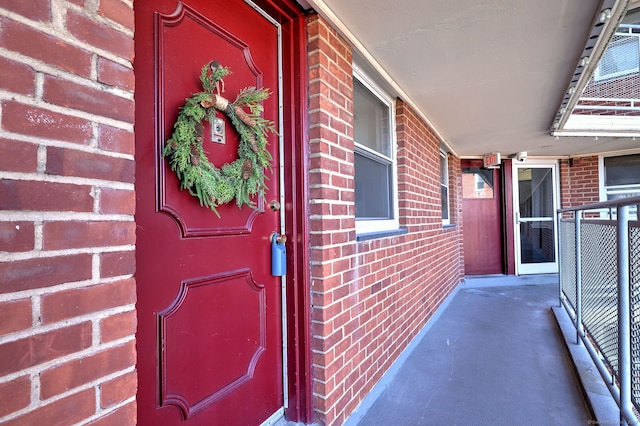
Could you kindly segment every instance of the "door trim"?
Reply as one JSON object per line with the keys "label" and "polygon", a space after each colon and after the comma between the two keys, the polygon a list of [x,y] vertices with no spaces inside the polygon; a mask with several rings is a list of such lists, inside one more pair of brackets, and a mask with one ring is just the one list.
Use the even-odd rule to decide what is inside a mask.
{"label": "door trim", "polygon": [[513,165],[511,159],[504,159],[502,165],[501,175],[503,184],[503,209],[504,235],[503,243],[504,251],[504,269],[507,275],[516,275],[515,267],[516,263],[514,246],[515,234],[514,218],[513,193]]}
{"label": "door trim", "polygon": [[287,378],[284,390],[286,401],[285,418],[290,421],[310,424],[313,419],[311,328],[311,303],[310,272],[309,233],[307,184],[308,166],[308,134],[307,81],[308,77],[306,20],[302,7],[293,0],[244,0],[251,6],[255,5],[280,25],[283,36],[282,49],[282,71],[281,98],[283,102],[282,143],[284,147],[281,159],[281,177],[287,183],[281,193],[282,228],[288,232],[287,252],[287,270],[283,282],[287,298],[284,313],[288,319],[283,337],[284,361],[287,366]]}
{"label": "door trim", "polygon": [[[282,25],[252,0],[243,0],[255,10],[277,29],[277,57],[278,79],[278,129],[284,129],[283,104],[283,84],[284,80],[283,69],[283,48]],[[287,300],[287,296],[286,275],[279,278],[281,289],[282,353],[282,364],[283,408],[287,408],[289,399],[288,388],[287,330],[288,324],[288,320],[286,312]],[[286,184],[284,166],[282,159],[285,152],[284,131],[278,131],[278,158],[279,160],[277,173],[278,179],[278,202],[280,206],[285,205],[285,193]],[[280,225],[277,232],[283,235],[287,234],[284,209],[279,209],[279,216]],[[284,413],[284,409],[280,409],[263,424],[271,424],[278,419],[278,414],[282,417]]]}
{"label": "door trim", "polygon": [[307,81],[308,77],[306,20],[303,9],[293,0],[250,0],[248,4],[253,3],[279,23],[283,34],[282,53],[283,62],[282,66],[283,76],[282,90],[283,142],[284,147],[281,160],[281,174],[286,184],[281,196],[286,201],[281,204],[282,223],[289,236],[287,244],[287,269],[283,284],[286,289],[287,298],[284,313],[288,319],[283,342],[286,347],[284,355],[287,366],[287,386],[284,390],[288,403],[284,410],[286,419],[293,422],[312,423],[313,417],[311,330],[311,308],[309,235],[307,178],[308,172],[308,134]]}
{"label": "door trim", "polygon": [[[521,163],[513,161],[512,165],[513,207],[512,213],[514,235],[515,269],[516,275],[554,273],[558,273],[558,241],[557,218],[555,211],[557,211],[559,203],[559,181],[558,177],[559,169],[557,160],[546,160],[536,159]],[[520,236],[520,229],[517,217],[519,210],[519,199],[518,170],[524,168],[551,168],[552,172],[553,204],[553,211],[552,215],[555,258],[555,262],[528,264],[521,264]]]}

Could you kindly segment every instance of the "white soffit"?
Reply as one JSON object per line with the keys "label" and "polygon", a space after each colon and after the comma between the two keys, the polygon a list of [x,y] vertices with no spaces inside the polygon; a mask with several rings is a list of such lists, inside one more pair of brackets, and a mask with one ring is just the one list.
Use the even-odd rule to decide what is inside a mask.
{"label": "white soffit", "polygon": [[297,0],[303,6],[306,4],[311,7],[322,16],[355,48],[354,60],[359,57],[364,62],[360,64],[363,69],[372,71],[374,74],[369,73],[369,76],[375,79],[382,80],[384,86],[388,87],[394,96],[399,97],[416,111],[416,112],[432,129],[441,142],[451,154],[458,155],[454,148],[426,114],[424,110],[414,103],[409,93],[404,90],[378,61],[377,59],[360,40],[358,36],[352,32],[351,28],[342,20],[341,16],[335,14],[332,8],[323,0]]}
{"label": "white soffit", "polygon": [[[591,26],[591,33],[582,52],[581,58],[576,67],[570,83],[565,91],[563,100],[557,113],[551,128],[551,135],[565,135],[564,130],[574,130],[573,125],[569,124],[569,121],[582,123],[582,127],[587,125],[585,117],[574,119],[572,112],[598,65],[600,59],[617,28],[627,11],[631,2],[630,0],[603,0]],[[602,127],[606,120],[595,120],[593,129],[601,132],[607,129]],[[622,119],[618,125],[612,124],[612,130],[619,130],[618,126],[626,122]]]}
{"label": "white soffit", "polygon": [[404,0],[393,2],[386,0],[303,0],[322,16],[355,47],[355,56],[362,56],[399,96],[410,105],[437,131],[440,138],[453,148],[453,152],[462,156],[475,156],[497,151],[505,155],[527,150],[531,156],[560,156],[626,149],[638,144],[630,138],[608,138],[578,137],[556,140],[549,132],[563,96],[579,61],[596,15],[603,0],[471,0],[442,1]]}

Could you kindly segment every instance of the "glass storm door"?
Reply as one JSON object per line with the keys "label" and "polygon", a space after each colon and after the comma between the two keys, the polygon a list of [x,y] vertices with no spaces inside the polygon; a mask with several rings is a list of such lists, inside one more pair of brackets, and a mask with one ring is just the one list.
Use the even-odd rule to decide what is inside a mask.
{"label": "glass storm door", "polygon": [[558,272],[558,267],[556,249],[557,244],[556,227],[556,163],[533,165],[535,164],[520,165],[514,164],[514,200],[515,218],[516,270],[518,274],[530,274],[553,273]]}

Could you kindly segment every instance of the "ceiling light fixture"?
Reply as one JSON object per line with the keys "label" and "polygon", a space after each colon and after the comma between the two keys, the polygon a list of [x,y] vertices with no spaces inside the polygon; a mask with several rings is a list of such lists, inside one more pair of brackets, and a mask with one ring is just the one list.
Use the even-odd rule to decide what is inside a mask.
{"label": "ceiling light fixture", "polygon": [[576,87],[573,86],[569,87],[568,92],[569,95],[573,95],[575,92],[575,88]]}
{"label": "ceiling light fixture", "polygon": [[607,8],[602,10],[600,16],[599,20],[602,24],[603,23],[607,21],[611,18],[611,9],[609,8]]}
{"label": "ceiling light fixture", "polygon": [[581,58],[579,65],[580,67],[584,67],[589,64],[590,60],[591,59],[587,56],[585,56]]}

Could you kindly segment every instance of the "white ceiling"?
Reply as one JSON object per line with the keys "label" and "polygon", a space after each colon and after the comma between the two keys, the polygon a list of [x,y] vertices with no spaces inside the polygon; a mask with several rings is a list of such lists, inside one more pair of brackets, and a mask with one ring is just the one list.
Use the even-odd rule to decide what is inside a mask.
{"label": "white ceiling", "polygon": [[607,152],[640,147],[640,142],[629,138],[561,137],[558,141],[548,133],[586,43],[595,14],[600,12],[600,0],[306,0],[302,1],[330,20],[337,29],[345,29],[354,44],[362,49],[362,54],[355,52],[356,57],[373,58],[376,62],[372,68],[387,74],[398,93],[420,110],[457,154],[463,156],[477,156],[491,152],[499,152],[506,156],[519,151],[527,151],[530,156],[560,156]]}

